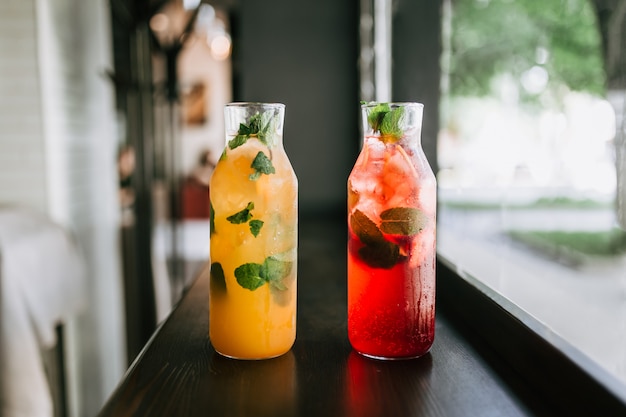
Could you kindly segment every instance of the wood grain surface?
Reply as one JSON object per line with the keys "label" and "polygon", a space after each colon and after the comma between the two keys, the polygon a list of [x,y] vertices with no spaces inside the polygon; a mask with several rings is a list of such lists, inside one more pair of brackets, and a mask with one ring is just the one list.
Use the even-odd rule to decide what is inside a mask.
{"label": "wood grain surface", "polygon": [[299,246],[297,339],[291,351],[278,358],[260,361],[243,361],[224,358],[214,351],[208,337],[208,275],[205,270],[198,278],[178,306],[150,340],[101,411],[100,416],[256,416],[365,416],[520,416],[533,414],[517,396],[463,339],[442,313],[438,311],[435,342],[430,353],[420,359],[397,361],[382,361],[365,358],[352,351],[347,339],[346,284],[346,229],[344,220],[301,220]]}

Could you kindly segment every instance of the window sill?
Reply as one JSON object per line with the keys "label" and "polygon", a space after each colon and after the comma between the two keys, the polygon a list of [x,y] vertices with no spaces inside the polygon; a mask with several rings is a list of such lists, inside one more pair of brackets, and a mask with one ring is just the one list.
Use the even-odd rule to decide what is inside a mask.
{"label": "window sill", "polygon": [[542,402],[567,415],[623,415],[626,411],[626,390],[621,382],[525,311],[480,280],[462,270],[443,254],[438,252],[438,305],[446,314],[467,340],[478,350],[497,372],[509,383],[529,399],[540,398]]}

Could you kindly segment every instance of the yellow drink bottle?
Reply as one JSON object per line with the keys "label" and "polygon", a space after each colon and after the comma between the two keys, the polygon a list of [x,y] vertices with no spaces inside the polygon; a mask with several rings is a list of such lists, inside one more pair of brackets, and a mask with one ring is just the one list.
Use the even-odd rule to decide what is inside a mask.
{"label": "yellow drink bottle", "polygon": [[297,273],[297,201],[298,185],[296,176],[284,149],[282,141],[284,110],[284,104],[252,103],[232,103],[225,106],[226,145],[210,180],[211,221],[210,250],[211,263],[209,305],[209,336],[214,349],[223,356],[241,359],[261,359],[275,357],[289,351],[295,340],[296,329]]}

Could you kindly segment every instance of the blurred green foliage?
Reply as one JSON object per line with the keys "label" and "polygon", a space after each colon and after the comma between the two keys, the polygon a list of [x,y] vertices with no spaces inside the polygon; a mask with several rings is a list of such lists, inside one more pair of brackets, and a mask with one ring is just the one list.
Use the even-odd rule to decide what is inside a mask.
{"label": "blurred green foliage", "polygon": [[[452,0],[452,22],[450,72],[450,95],[455,96],[484,96],[491,92],[490,84],[494,76],[507,73],[519,80],[523,73],[536,65],[542,65],[549,75],[548,90],[556,93],[565,86],[570,90],[587,92],[599,95],[605,94],[605,76],[602,57],[601,41],[596,18],[590,0]],[[520,88],[521,100],[532,101],[536,98]],[[548,52],[545,64],[541,59],[541,48]]]}
{"label": "blurred green foliage", "polygon": [[562,209],[588,210],[609,209],[614,205],[614,201],[600,201],[593,199],[574,199],[566,197],[554,196],[556,197],[544,197],[525,203],[509,203],[493,202],[449,201],[444,200],[439,203],[442,207],[457,210],[517,210],[540,209],[553,209],[557,210]]}
{"label": "blurred green foliage", "polygon": [[618,256],[626,253],[626,232],[620,229],[616,228],[611,230],[593,231],[508,231],[509,236],[539,250],[550,253],[559,251],[571,255],[577,254],[595,256]]}

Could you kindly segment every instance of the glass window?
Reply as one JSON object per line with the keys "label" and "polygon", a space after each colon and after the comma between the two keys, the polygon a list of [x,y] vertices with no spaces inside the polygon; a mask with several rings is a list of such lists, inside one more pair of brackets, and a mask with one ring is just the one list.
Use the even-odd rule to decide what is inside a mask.
{"label": "glass window", "polygon": [[437,251],[480,286],[515,308],[515,314],[626,401],[626,233],[619,227],[616,205],[616,111],[609,98],[601,35],[591,1],[585,0],[461,0],[445,2],[442,117],[438,146],[440,207]]}

